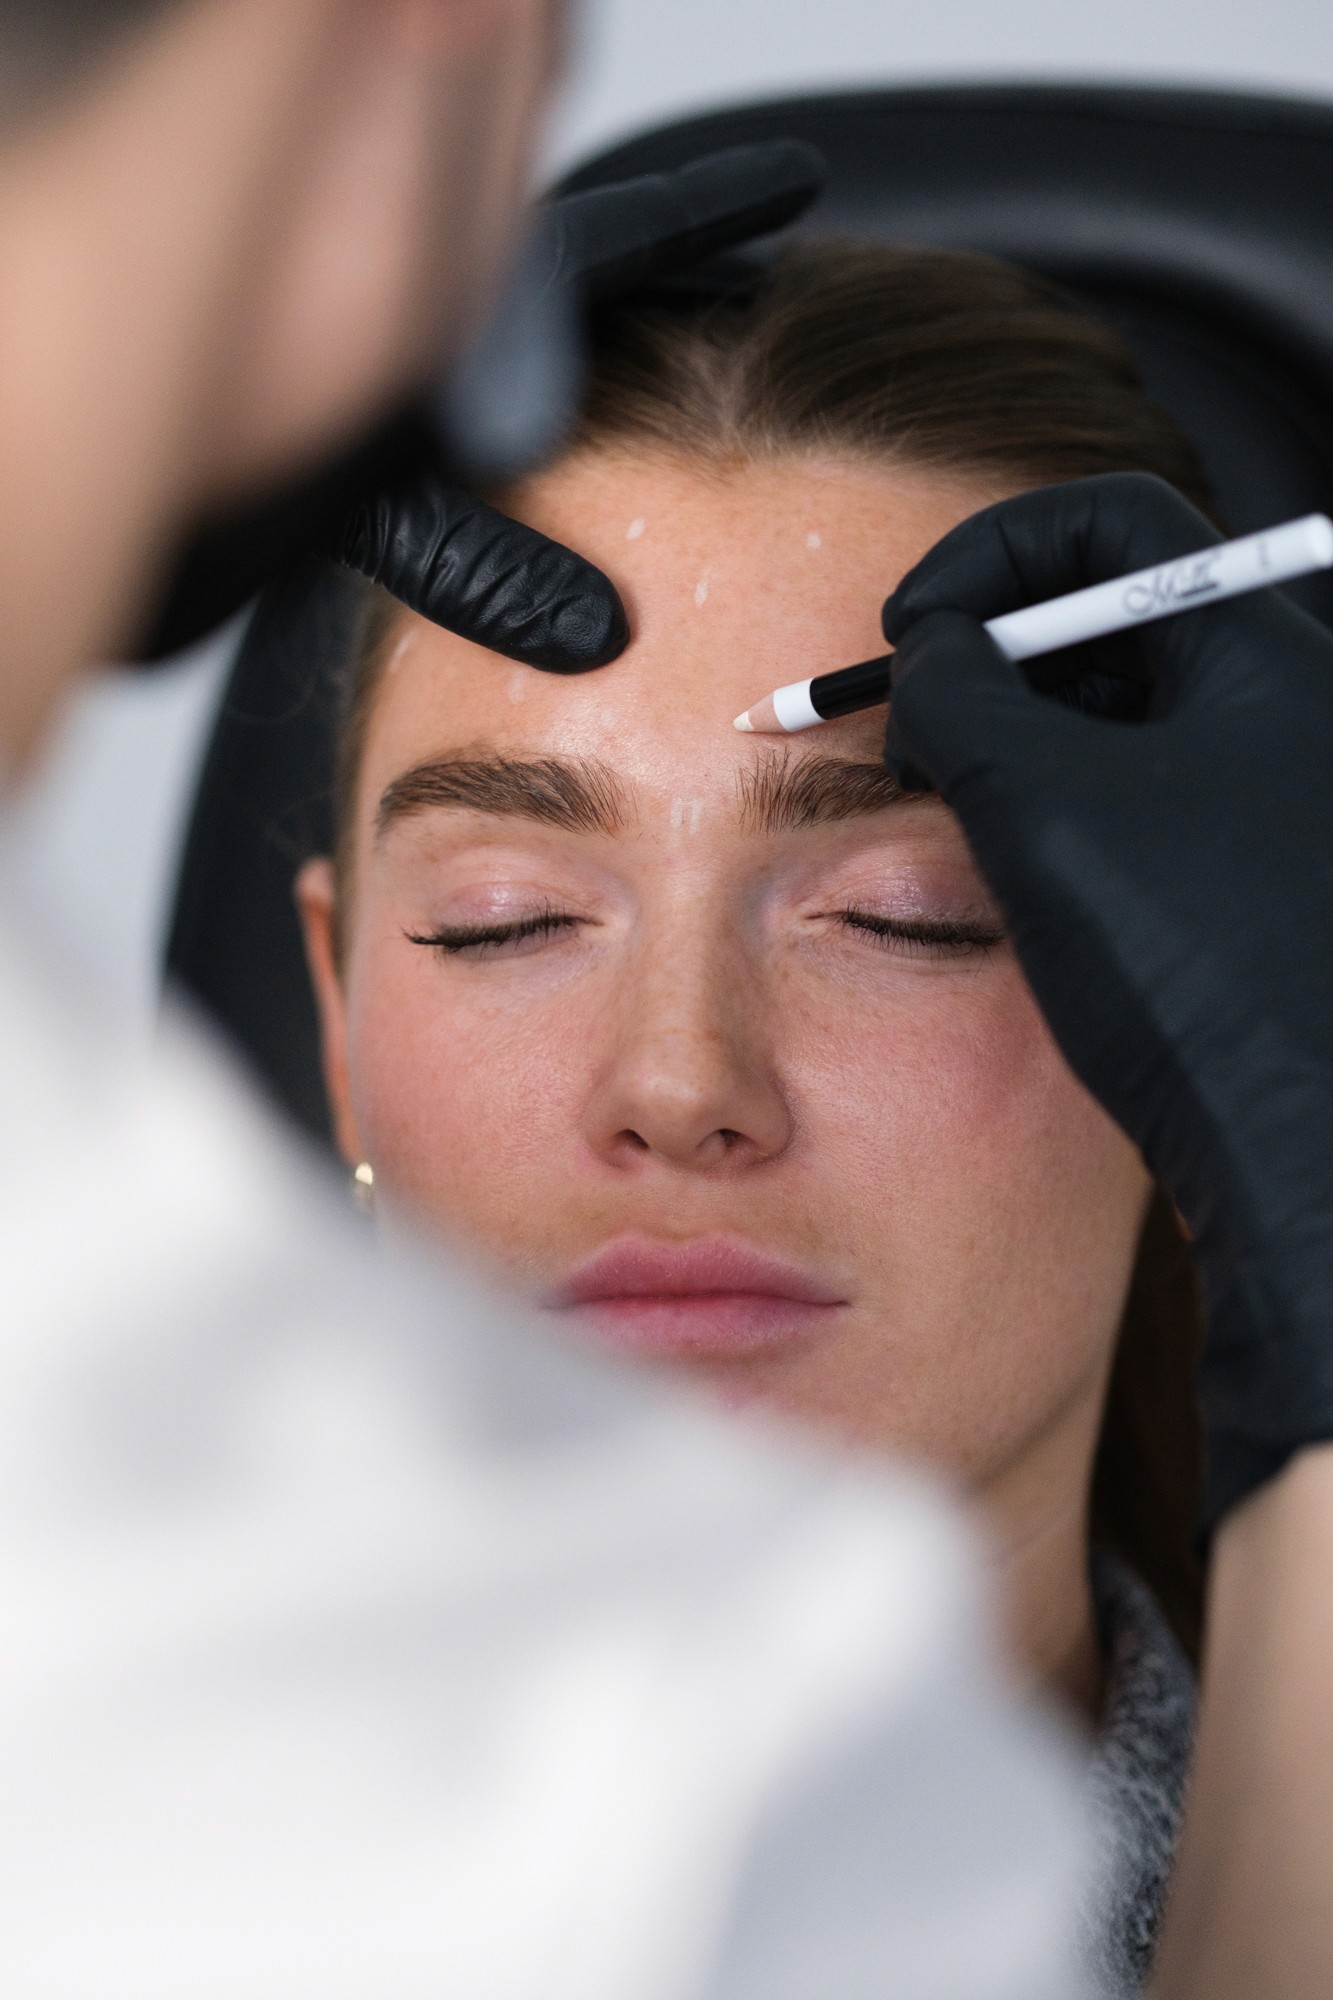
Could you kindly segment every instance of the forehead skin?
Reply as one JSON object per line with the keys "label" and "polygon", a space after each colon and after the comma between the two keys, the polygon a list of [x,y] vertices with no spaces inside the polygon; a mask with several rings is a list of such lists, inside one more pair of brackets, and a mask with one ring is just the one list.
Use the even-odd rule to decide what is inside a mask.
{"label": "forehead skin", "polygon": [[[738,788],[775,743],[734,732],[731,718],[775,686],[883,652],[878,611],[900,576],[958,521],[1001,494],[934,475],[836,462],[782,461],[719,468],[625,453],[566,460],[509,496],[510,511],[597,562],[617,582],[634,636],[622,659],[591,674],[565,678],[522,668],[409,615],[391,649],[370,726],[358,798],[359,838],[368,840],[383,789],[422,760],[450,750],[590,759],[609,767],[651,814],[654,804],[698,832],[718,812],[735,821]],[[791,754],[879,759],[885,712],[874,709],[791,741]]]}

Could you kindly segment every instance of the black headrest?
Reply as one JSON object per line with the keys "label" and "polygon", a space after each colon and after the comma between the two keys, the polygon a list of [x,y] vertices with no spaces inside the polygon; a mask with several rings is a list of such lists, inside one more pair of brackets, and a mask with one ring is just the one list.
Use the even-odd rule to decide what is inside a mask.
{"label": "black headrest", "polygon": [[[813,141],[829,163],[829,185],[802,230],[989,251],[1058,279],[1118,324],[1136,350],[1148,388],[1194,438],[1226,518],[1237,532],[1316,509],[1333,512],[1333,109],[1225,94],[1038,86],[874,91],[756,104],[676,123],[631,139],[578,169],[564,185],[575,189],[678,165],[711,149],[787,135]],[[290,892],[299,857],[327,845],[333,672],[348,625],[350,587],[310,571],[269,593],[249,628],[210,747],[182,863],[168,969],[237,1039],[281,1102],[314,1134],[328,1137],[314,1017]],[[1333,578],[1294,587],[1306,604],[1333,625]]]}

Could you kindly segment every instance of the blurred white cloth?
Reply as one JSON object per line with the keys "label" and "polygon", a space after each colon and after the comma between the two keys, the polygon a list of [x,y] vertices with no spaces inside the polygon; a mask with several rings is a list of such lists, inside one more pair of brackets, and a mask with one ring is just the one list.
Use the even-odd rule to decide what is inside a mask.
{"label": "blurred white cloth", "polygon": [[454,1274],[378,1256],[330,1189],[194,1028],[175,1020],[150,1058],[45,954],[7,898],[0,907],[0,1977],[6,2000],[714,2000],[1035,2000],[1073,1992],[1067,1954],[1079,1846],[1072,1777],[1054,1738],[1002,1698],[984,1655],[971,1550],[944,1504],[912,1479],[873,1476],[707,1414],[553,1345]]}

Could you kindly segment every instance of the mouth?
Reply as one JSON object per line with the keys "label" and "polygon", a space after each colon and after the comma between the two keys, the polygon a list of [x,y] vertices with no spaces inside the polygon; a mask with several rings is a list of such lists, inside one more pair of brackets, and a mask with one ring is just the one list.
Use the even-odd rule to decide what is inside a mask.
{"label": "mouth", "polygon": [[549,1309],[575,1314],[600,1340],[624,1352],[655,1358],[739,1359],[810,1340],[826,1328],[848,1301],[837,1289],[809,1271],[758,1252],[733,1238],[711,1237],[675,1244],[628,1236],[614,1241],[576,1270],[543,1301]]}

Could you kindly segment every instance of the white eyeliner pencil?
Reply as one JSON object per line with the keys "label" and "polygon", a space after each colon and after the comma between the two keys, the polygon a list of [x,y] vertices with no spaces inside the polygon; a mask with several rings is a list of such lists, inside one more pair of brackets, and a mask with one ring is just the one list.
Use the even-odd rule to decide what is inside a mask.
{"label": "white eyeliner pencil", "polygon": [[[1149,623],[1333,566],[1333,521],[1321,513],[1312,515],[992,619],[985,628],[1008,660],[1020,661]],[[735,719],[736,730],[758,733],[792,733],[888,701],[890,656],[885,656],[780,688]]]}

